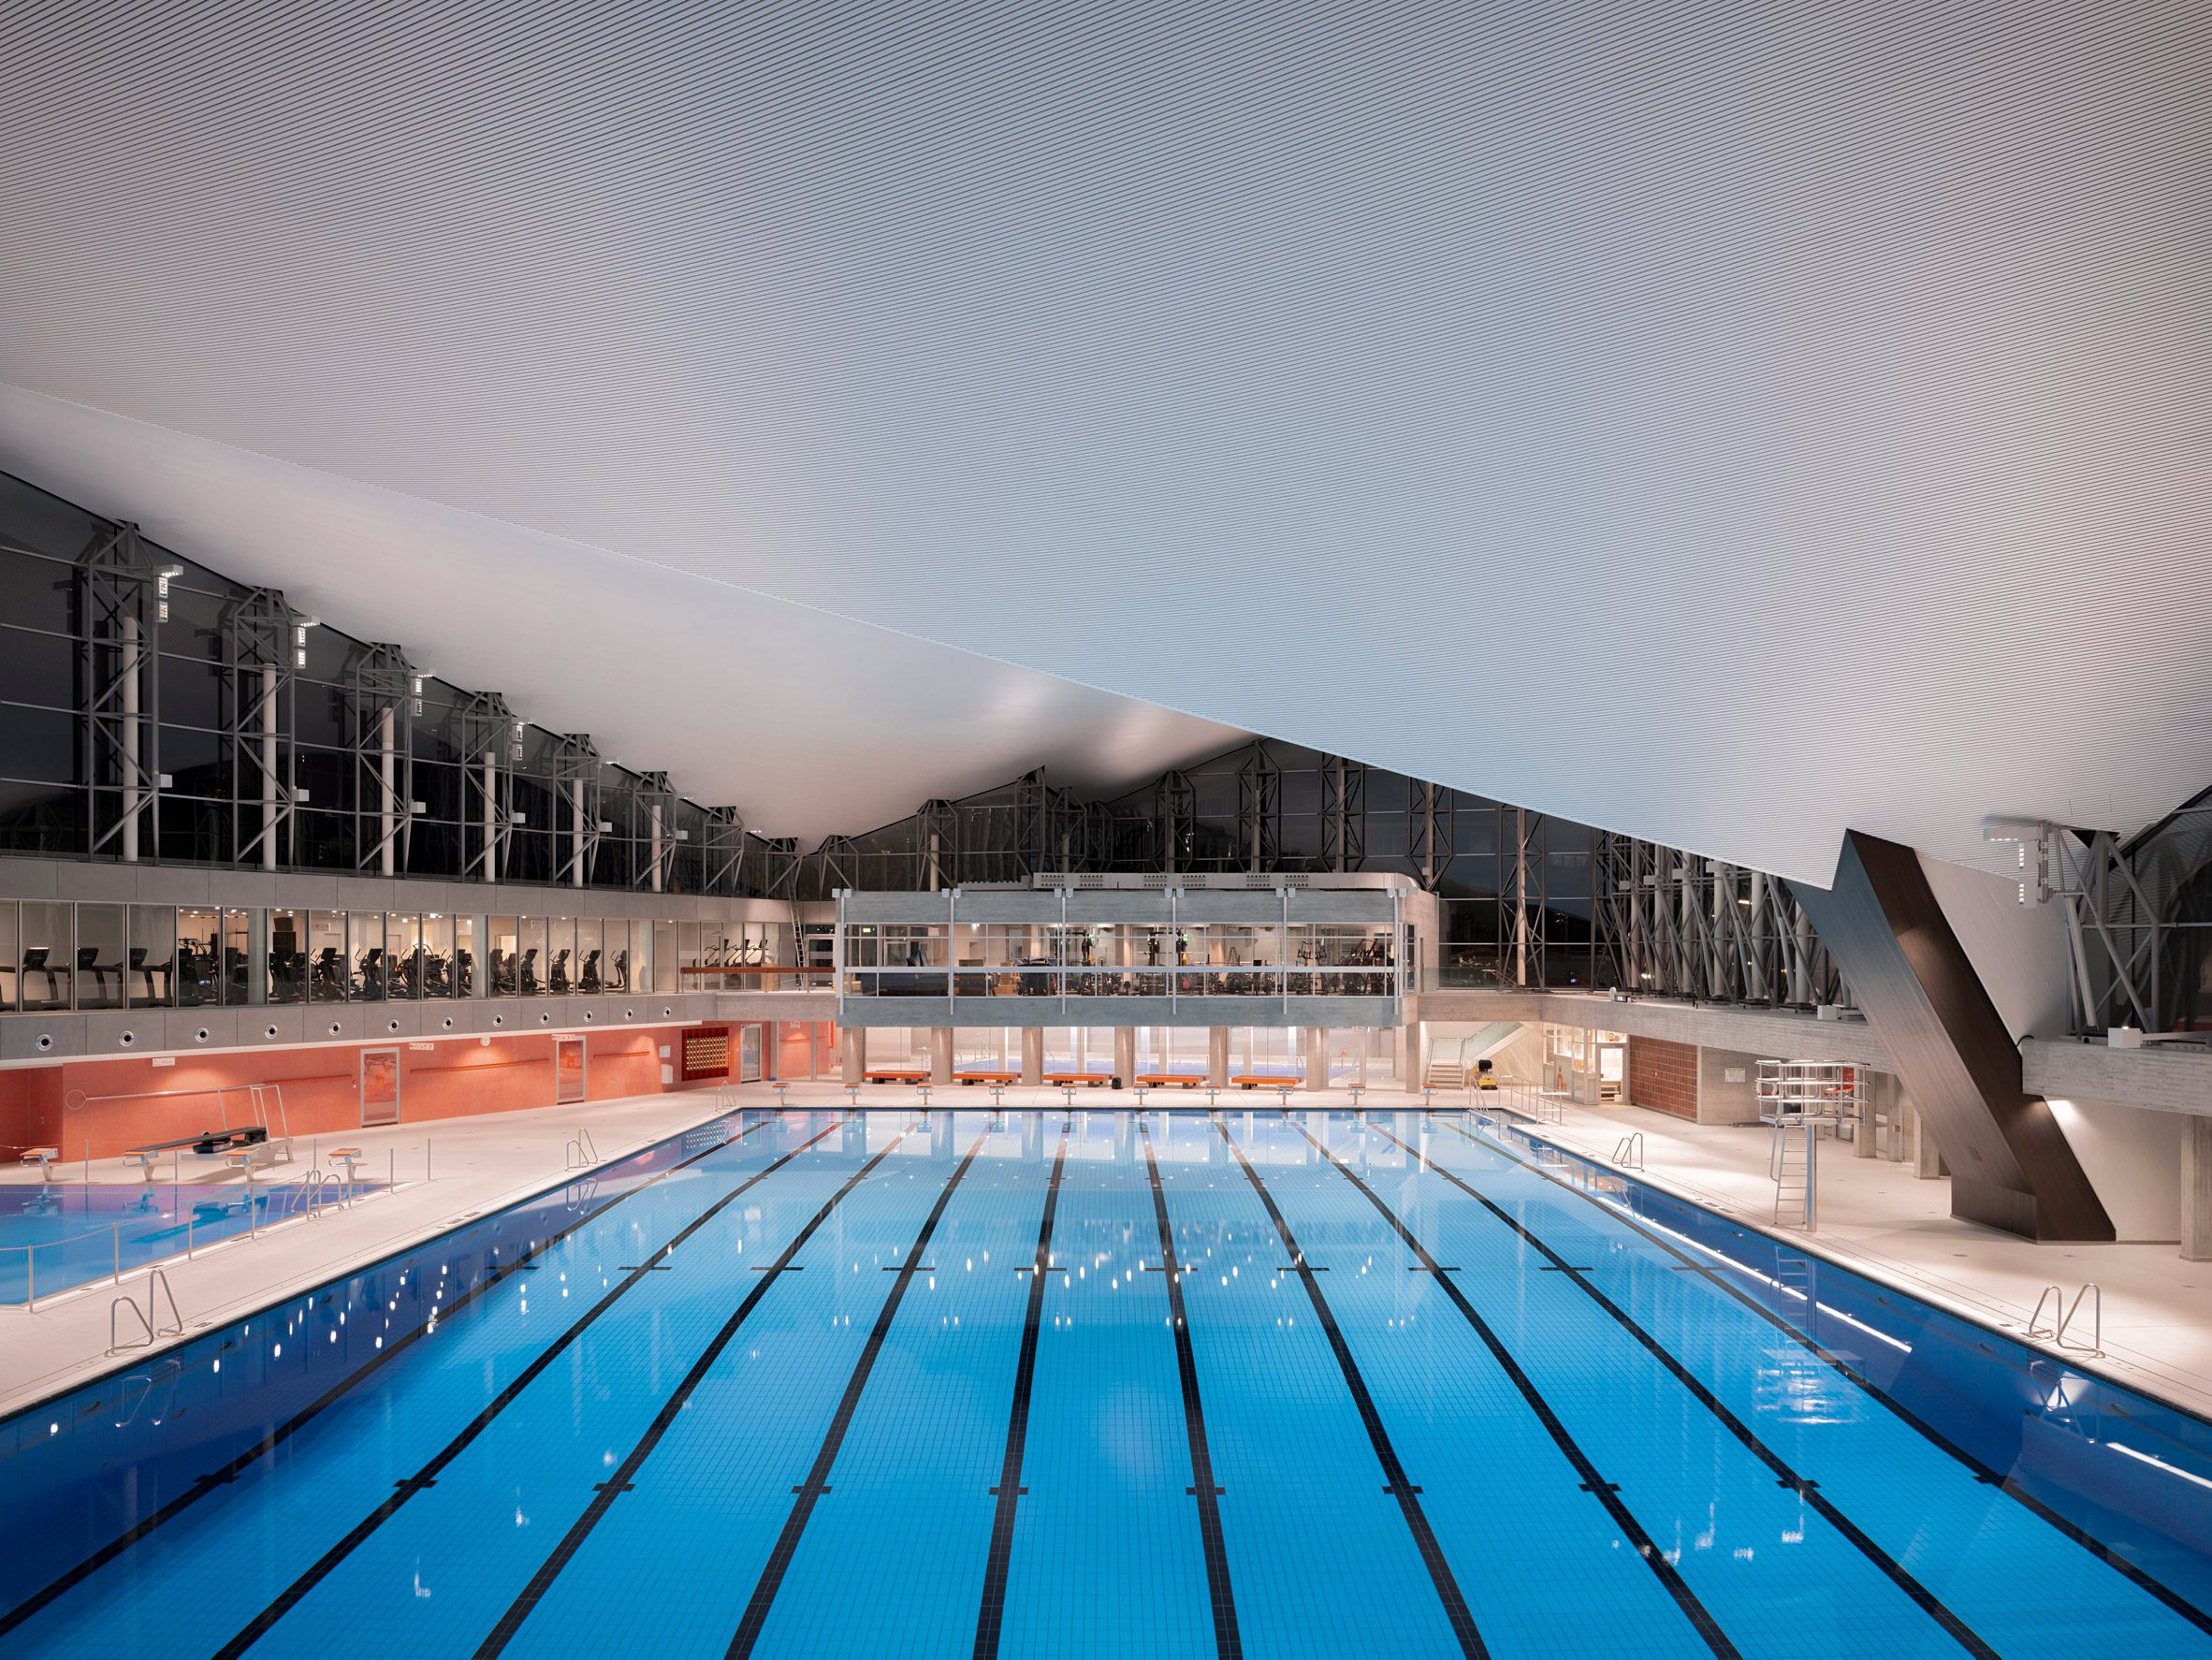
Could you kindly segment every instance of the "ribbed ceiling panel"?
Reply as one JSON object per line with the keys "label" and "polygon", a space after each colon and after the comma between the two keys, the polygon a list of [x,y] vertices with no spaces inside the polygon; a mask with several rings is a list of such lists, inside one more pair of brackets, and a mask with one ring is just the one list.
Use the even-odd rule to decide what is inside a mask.
{"label": "ribbed ceiling panel", "polygon": [[[2201,4],[1366,4],[1334,5],[13,7],[0,20],[0,376],[33,390],[622,556],[749,592],[1803,878],[1825,880],[1845,824],[1972,858],[1986,814],[2139,823],[2212,778],[2206,339],[2212,338],[2212,12]],[[910,745],[887,685],[876,740]],[[311,576],[336,592],[373,578],[336,568]],[[1077,741],[1041,722],[1040,760]]]}

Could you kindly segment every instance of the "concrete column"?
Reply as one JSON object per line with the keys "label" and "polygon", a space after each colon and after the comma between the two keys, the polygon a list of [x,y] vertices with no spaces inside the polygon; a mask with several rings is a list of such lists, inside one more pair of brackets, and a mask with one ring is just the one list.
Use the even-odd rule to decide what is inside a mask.
{"label": "concrete column", "polygon": [[1900,1083],[1893,1073],[1870,1071],[1866,1074],[1867,1109],[1862,1132],[1867,1144],[1858,1156],[1868,1158],[1878,1157],[1877,1123],[1885,1122],[1894,1144],[1904,1133],[1905,1108]]}
{"label": "concrete column", "polygon": [[1230,1076],[1230,1035],[1229,1027],[1214,1027],[1208,1030],[1208,1062],[1206,1081],[1209,1086],[1219,1088],[1228,1087]]}
{"label": "concrete column", "polygon": [[841,1082],[848,1086],[862,1084],[866,1068],[866,1027],[847,1026],[838,1028]]}
{"label": "concrete column", "polygon": [[1429,1062],[1429,1036],[1426,1022],[1411,1022],[1402,1029],[1400,1050],[1404,1070],[1404,1084],[1408,1091],[1418,1092],[1422,1088]]}
{"label": "concrete column", "polygon": [[2192,1114],[2184,1119],[2181,1161],[2181,1258],[2194,1261],[2212,1260],[2212,1118]]}
{"label": "concrete column", "polygon": [[1863,1099],[1858,1109],[1852,1147],[1855,1158],[1870,1160],[1876,1156],[1877,1123],[1881,1106],[1881,1099],[1877,1079],[1883,1075],[1870,1073],[1862,1068],[1859,1071]]}
{"label": "concrete column", "polygon": [[1304,1087],[1312,1091],[1325,1090],[1328,1086],[1328,1058],[1326,1049],[1327,1036],[1326,1029],[1318,1027],[1302,1027]]}
{"label": "concrete column", "polygon": [[1115,1027],[1113,1030],[1113,1071],[1126,1087],[1133,1085],[1137,1068],[1137,1028],[1127,1027]]}
{"label": "concrete column", "polygon": [[1924,1116],[1916,1110],[1908,1108],[1909,1137],[1914,1176],[1919,1179],[1938,1179],[1949,1173],[1929,1131]]}
{"label": "concrete column", "polygon": [[1041,1027],[1024,1027],[1021,1031],[1020,1084],[1026,1087],[1041,1087],[1043,1081],[1044,1058],[1044,1035]]}
{"label": "concrete column", "polygon": [[952,1027],[930,1027],[928,1033],[930,1083],[934,1085],[949,1085],[954,1082],[953,1048],[953,1032]]}

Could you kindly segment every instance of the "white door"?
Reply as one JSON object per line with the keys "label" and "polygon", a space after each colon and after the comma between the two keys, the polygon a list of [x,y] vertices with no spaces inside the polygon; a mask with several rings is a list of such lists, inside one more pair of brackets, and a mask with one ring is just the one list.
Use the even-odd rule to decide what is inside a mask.
{"label": "white door", "polygon": [[361,1050],[359,1061],[359,1096],[363,1128],[398,1124],[400,1116],[400,1049],[392,1048]]}
{"label": "white door", "polygon": [[762,1078],[762,1025],[749,1024],[740,1027],[740,1047],[738,1081],[742,1083],[759,1082]]}

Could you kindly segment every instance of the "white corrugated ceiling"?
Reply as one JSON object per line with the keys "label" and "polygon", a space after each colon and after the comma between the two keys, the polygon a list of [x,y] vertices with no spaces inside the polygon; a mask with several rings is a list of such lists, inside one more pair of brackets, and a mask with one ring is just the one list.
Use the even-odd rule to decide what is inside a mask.
{"label": "white corrugated ceiling", "polygon": [[[2134,824],[2212,778],[2206,392],[2212,317],[2212,13],[2200,4],[1681,4],[293,7],[20,6],[0,16],[0,382],[87,407],[66,419],[21,396],[0,405],[0,459],[161,526],[219,519],[229,490],[282,494],[296,576],[348,622],[394,598],[357,533],[363,512],[408,514],[455,583],[405,595],[450,675],[579,705],[575,725],[647,730],[670,702],[718,696],[713,658],[632,672],[663,627],[767,631],[809,609],[828,699],[764,699],[662,763],[770,829],[859,828],[1008,760],[948,734],[942,712],[991,698],[993,741],[1060,766],[1120,733],[1133,771],[1184,757],[1219,734],[1052,683],[1050,676],[1804,878],[1825,880],[1846,824],[1971,859],[1988,814]],[[543,566],[539,660],[498,644],[513,584],[458,575]],[[763,721],[821,764],[755,771],[737,734]],[[612,604],[636,622],[585,686],[570,668]],[[851,786],[884,756],[880,805]]]}

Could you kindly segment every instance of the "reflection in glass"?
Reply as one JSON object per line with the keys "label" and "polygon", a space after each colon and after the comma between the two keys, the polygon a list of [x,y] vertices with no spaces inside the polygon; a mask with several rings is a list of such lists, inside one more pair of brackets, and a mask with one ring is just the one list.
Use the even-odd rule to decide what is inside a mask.
{"label": "reflection in glass", "polygon": [[221,961],[221,912],[211,908],[184,908],[178,912],[175,963],[175,1000],[178,1007],[202,1007],[218,1003],[222,997]]}
{"label": "reflection in glass", "polygon": [[656,922],[651,925],[650,968],[651,977],[648,983],[652,991],[663,993],[676,991],[677,982],[677,925],[672,922]]}
{"label": "reflection in glass", "polygon": [[575,930],[576,974],[575,990],[582,994],[596,994],[605,989],[602,923],[595,919],[578,919]]}
{"label": "reflection in glass", "polygon": [[480,967],[480,918],[463,915],[453,918],[454,939],[452,968],[453,995],[460,998],[487,995]]}
{"label": "reflection in glass", "polygon": [[526,917],[520,920],[518,934],[519,958],[517,968],[517,996],[535,997],[544,994],[547,931],[546,918]]}
{"label": "reflection in glass", "polygon": [[283,909],[269,911],[268,952],[268,1000],[272,1004],[295,1004],[307,1000],[311,963],[306,913]]}
{"label": "reflection in glass", "polygon": [[222,1001],[230,1006],[242,1006],[255,1000],[249,992],[256,978],[252,974],[252,955],[255,939],[254,913],[246,909],[232,909],[225,911],[222,954]]}
{"label": "reflection in glass", "polygon": [[385,915],[380,912],[354,912],[350,919],[350,971],[353,997],[363,1001],[381,1001],[386,994]]}
{"label": "reflection in glass", "polygon": [[80,1009],[102,1010],[122,1008],[125,961],[124,908],[119,905],[86,905],[78,906],[76,956],[78,1004]]}
{"label": "reflection in glass", "polygon": [[171,906],[132,905],[128,912],[129,939],[124,986],[129,1007],[136,1009],[168,1007],[175,995],[175,961],[177,951],[177,912]]}
{"label": "reflection in glass", "polygon": [[0,1012],[22,1008],[22,990],[19,967],[20,934],[19,929],[19,908],[13,901],[0,902]]}
{"label": "reflection in glass", "polygon": [[24,1010],[51,1010],[70,1008],[75,948],[72,906],[58,903],[24,902],[22,908],[22,953],[19,968],[19,1006]]}
{"label": "reflection in glass", "polygon": [[513,916],[493,916],[488,919],[486,948],[488,955],[489,996],[502,997],[518,996],[518,919]]}
{"label": "reflection in glass", "polygon": [[387,997],[396,1000],[416,1000],[421,995],[420,969],[421,918],[415,913],[387,913],[386,918],[385,960]]}
{"label": "reflection in glass", "polygon": [[549,995],[565,996],[575,989],[575,929],[573,918],[557,917],[548,920],[546,926],[546,989]]}
{"label": "reflection in glass", "polygon": [[305,949],[308,960],[308,980],[311,1001],[319,1003],[346,1001],[351,988],[350,966],[346,954],[346,915],[339,911],[310,911],[308,938]]}
{"label": "reflection in glass", "polygon": [[419,974],[420,995],[427,998],[446,998],[454,996],[454,919],[440,913],[430,913],[424,918],[421,932],[422,951]]}

